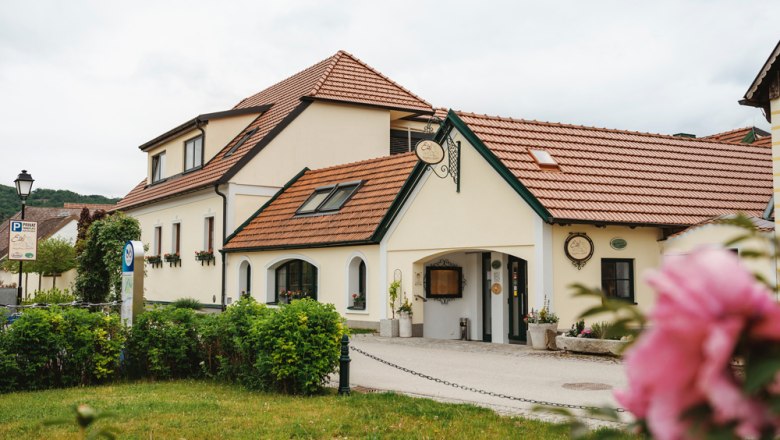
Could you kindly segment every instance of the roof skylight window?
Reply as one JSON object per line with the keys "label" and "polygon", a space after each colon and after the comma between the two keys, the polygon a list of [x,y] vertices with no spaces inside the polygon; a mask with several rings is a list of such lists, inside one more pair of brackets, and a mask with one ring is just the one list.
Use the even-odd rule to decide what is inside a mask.
{"label": "roof skylight window", "polygon": [[316,188],[314,191],[296,212],[297,215],[323,213],[332,212],[340,210],[343,206],[354,194],[360,186],[362,182],[350,182],[324,187]]}
{"label": "roof skylight window", "polygon": [[224,156],[227,157],[231,155],[247,141],[250,137],[256,133],[258,129],[256,128],[255,128],[245,134]]}
{"label": "roof skylight window", "polygon": [[558,169],[559,167],[558,163],[554,159],[548,151],[532,149],[528,150],[540,168],[549,169]]}

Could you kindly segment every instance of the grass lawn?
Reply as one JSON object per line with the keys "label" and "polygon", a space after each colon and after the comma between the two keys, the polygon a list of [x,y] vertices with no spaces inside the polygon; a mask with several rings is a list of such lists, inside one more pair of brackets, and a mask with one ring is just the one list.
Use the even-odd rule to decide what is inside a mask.
{"label": "grass lawn", "polygon": [[[86,402],[99,412],[108,412],[112,415],[95,423],[96,427],[112,427],[118,431],[120,439],[243,439],[280,438],[415,438],[478,439],[486,438],[547,439],[568,438],[566,428],[532,420],[499,416],[489,410],[469,405],[445,404],[393,394],[353,394],[349,398],[330,395],[311,397],[292,397],[246,391],[240,387],[204,381],[175,381],[153,383],[141,382],[84,388],[14,393],[0,396],[0,438],[16,439],[77,439],[79,434],[74,421],[73,405]],[[43,421],[63,418],[71,420],[68,424],[44,426]]]}

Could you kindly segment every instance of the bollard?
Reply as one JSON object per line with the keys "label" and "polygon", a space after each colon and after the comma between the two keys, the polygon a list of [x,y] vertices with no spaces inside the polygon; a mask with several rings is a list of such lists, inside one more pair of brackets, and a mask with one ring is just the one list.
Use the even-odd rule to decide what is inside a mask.
{"label": "bollard", "polygon": [[341,353],[339,371],[339,382],[338,395],[350,395],[349,378],[349,365],[351,361],[349,354],[349,339],[347,335],[343,335],[341,342]]}

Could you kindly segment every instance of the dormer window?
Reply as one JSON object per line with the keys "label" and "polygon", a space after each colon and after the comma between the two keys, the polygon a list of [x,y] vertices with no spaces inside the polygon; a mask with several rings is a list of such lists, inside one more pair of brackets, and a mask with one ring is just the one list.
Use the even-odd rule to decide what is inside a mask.
{"label": "dormer window", "polygon": [[543,169],[559,169],[559,165],[554,159],[548,151],[542,150],[531,149],[529,151],[531,155],[539,167]]}
{"label": "dormer window", "polygon": [[185,151],[184,170],[185,172],[197,168],[202,167],[203,163],[203,136],[198,136],[198,137],[185,141]]}
{"label": "dormer window", "polygon": [[165,163],[165,152],[162,152],[152,157],[152,165],[151,182],[155,183],[164,179],[165,177],[164,173]]}
{"label": "dormer window", "polygon": [[248,132],[226,153],[225,153],[224,157],[227,157],[231,155],[239,148],[252,136],[256,133],[258,129],[256,128]]}
{"label": "dormer window", "polygon": [[333,212],[340,210],[343,206],[354,194],[362,182],[348,182],[335,185],[317,188],[314,191],[296,212],[297,215]]}

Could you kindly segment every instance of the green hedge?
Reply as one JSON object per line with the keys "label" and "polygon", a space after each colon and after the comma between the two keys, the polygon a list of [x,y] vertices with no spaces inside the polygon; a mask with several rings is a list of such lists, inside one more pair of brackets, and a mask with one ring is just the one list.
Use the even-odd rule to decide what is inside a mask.
{"label": "green hedge", "polygon": [[332,305],[319,303],[310,299],[296,300],[277,309],[270,309],[250,298],[243,298],[220,314],[202,314],[188,308],[160,307],[140,314],[132,328],[124,328],[116,314],[92,313],[82,309],[29,309],[13,324],[0,331],[0,392],[94,384],[117,378],[120,370],[120,356],[124,347],[124,372],[126,377],[157,380],[204,377],[241,384],[252,389],[275,390],[288,393],[311,394],[321,390],[328,375],[336,370],[340,351],[340,339],[346,331],[343,320]]}
{"label": "green hedge", "polygon": [[41,389],[101,383],[115,378],[119,371],[121,351],[125,341],[125,334],[118,316],[92,313],[82,309],[54,309],[27,309],[19,319],[0,333],[0,392]]}

